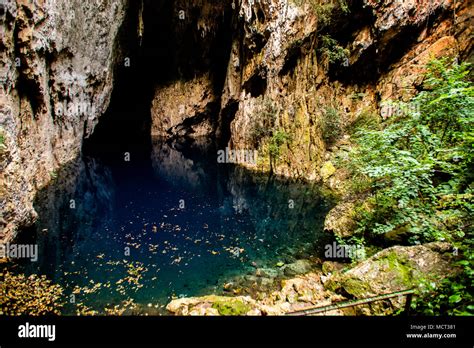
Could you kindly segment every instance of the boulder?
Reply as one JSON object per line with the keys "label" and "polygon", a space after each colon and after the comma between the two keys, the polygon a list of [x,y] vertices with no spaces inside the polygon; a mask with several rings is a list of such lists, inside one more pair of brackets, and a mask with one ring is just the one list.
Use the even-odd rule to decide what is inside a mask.
{"label": "boulder", "polygon": [[300,274],[308,273],[311,269],[312,268],[312,264],[310,261],[306,260],[299,260],[295,262],[284,266],[283,271],[286,276],[294,276]]}
{"label": "boulder", "polygon": [[[411,246],[395,246],[383,250],[344,273],[338,272],[325,282],[325,287],[330,290],[345,294],[349,297],[360,299],[415,288],[423,280],[438,282],[447,276],[457,273],[457,268],[453,266],[453,261],[452,247],[447,243],[436,242],[423,245]],[[369,306],[358,307],[359,314],[390,314],[403,307],[406,300],[402,297],[392,299],[386,302],[375,302]]]}
{"label": "boulder", "polygon": [[273,278],[275,278],[279,276],[281,272],[279,272],[279,270],[271,268],[258,268],[256,271],[256,275],[260,277]]}
{"label": "boulder", "polygon": [[321,166],[320,173],[321,177],[324,182],[326,182],[336,171],[336,169],[332,163],[333,162],[327,161]]}
{"label": "boulder", "polygon": [[330,210],[325,219],[324,226],[324,230],[332,233],[337,236],[342,237],[350,237],[354,233],[356,225],[355,216],[355,207],[354,203],[350,202],[345,202],[337,205],[337,206]]}
{"label": "boulder", "polygon": [[226,296],[208,295],[210,296],[184,298],[176,299],[170,302],[166,307],[168,311],[176,315],[247,315],[250,311],[251,315],[256,315],[258,308],[256,301],[247,296],[242,296],[230,297]]}
{"label": "boulder", "polygon": [[324,261],[322,265],[322,271],[324,275],[328,275],[340,270],[344,268],[346,265],[343,263],[331,261]]}

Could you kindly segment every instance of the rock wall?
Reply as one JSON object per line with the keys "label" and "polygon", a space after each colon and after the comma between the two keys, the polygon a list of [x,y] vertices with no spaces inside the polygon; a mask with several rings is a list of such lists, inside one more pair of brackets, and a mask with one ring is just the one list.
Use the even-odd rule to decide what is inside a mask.
{"label": "rock wall", "polygon": [[[257,169],[293,177],[334,181],[334,168],[329,161],[333,152],[342,146],[350,146],[349,130],[354,121],[369,114],[381,117],[381,102],[388,99],[408,99],[421,84],[425,64],[432,57],[448,56],[472,60],[472,7],[468,1],[440,0],[375,1],[278,0],[194,0],[154,1],[144,0],[137,35],[147,58],[147,81],[154,82],[150,106],[152,134],[167,137],[205,137],[215,139],[221,148],[259,150]],[[59,167],[78,156],[84,138],[89,136],[108,105],[114,81],[114,65],[119,56],[118,34],[128,9],[127,0],[108,0],[98,1],[10,0],[1,8],[2,28],[0,130],[0,185],[1,199],[0,240],[12,239],[18,226],[26,226],[35,220],[32,204],[36,192],[54,178]]]}
{"label": "rock wall", "polygon": [[[272,170],[278,174],[309,179],[329,179],[323,172],[333,148],[350,142],[346,131],[360,116],[390,117],[380,106],[388,99],[406,99],[412,96],[421,83],[425,65],[431,58],[445,56],[468,59],[472,51],[471,29],[472,12],[468,1],[438,0],[383,1],[272,0],[243,0],[230,2],[196,1],[184,3],[177,0],[172,2],[171,37],[175,37],[177,43],[170,54],[178,64],[172,80],[156,86],[152,107],[152,134],[162,136],[215,137],[222,148],[227,146],[233,149],[258,150],[260,161],[256,167],[262,170]],[[220,71],[212,59],[212,51],[221,50],[220,60],[226,70]],[[229,30],[230,26],[231,30],[223,40],[217,40],[219,31]],[[225,76],[223,86],[215,82],[215,76]],[[189,30],[200,35],[184,40]],[[185,68],[194,70],[194,77],[186,73]],[[173,67],[165,67],[172,72]]]}
{"label": "rock wall", "polygon": [[15,236],[18,226],[25,226],[34,222],[35,214],[32,202],[37,191],[53,179],[58,168],[77,157],[80,153],[83,139],[90,135],[108,105],[114,81],[114,66],[118,48],[117,36],[127,11],[127,0],[106,0],[102,1],[82,0],[65,1],[47,0],[7,0],[1,9],[2,31],[0,66],[1,87],[0,120],[2,141],[0,152],[0,190],[1,194],[0,241],[9,241]]}
{"label": "rock wall", "polygon": [[[181,0],[167,1],[160,0],[151,2],[144,7],[146,12],[155,13],[154,17],[145,18],[145,48],[154,59],[156,66],[150,68],[156,76],[151,108],[151,136],[168,137],[212,137],[216,130],[220,101],[220,96],[228,60],[228,52],[231,40],[231,29],[232,15],[231,0],[197,0],[189,1]],[[156,45],[163,49],[152,50]],[[147,35],[152,39],[147,42]]]}
{"label": "rock wall", "polygon": [[[421,84],[425,65],[431,58],[445,56],[456,57],[462,60],[472,59],[472,9],[468,1],[434,0],[391,1],[359,1],[333,2],[335,6],[326,8],[328,1],[242,0],[238,14],[243,34],[234,38],[222,99],[220,122],[221,133],[226,133],[224,127],[230,125],[230,138],[228,144],[231,148],[258,148],[260,158],[266,159],[258,166],[265,170],[271,169],[279,174],[324,180],[321,170],[334,147],[348,141],[347,130],[356,119],[369,113],[381,117],[381,102],[390,99],[408,99]],[[276,144],[280,147],[276,164],[268,160]],[[262,138],[262,129],[273,128],[273,132]],[[286,137],[279,144],[275,134]],[[336,133],[333,140],[331,132]]]}
{"label": "rock wall", "polygon": [[154,97],[152,101],[152,127],[151,132],[152,136],[167,137],[170,135],[177,136],[188,136],[196,137],[207,136],[213,133],[215,126],[215,122],[212,117],[212,113],[216,111],[212,106],[216,103],[217,97],[214,92],[211,77],[207,74],[188,81],[178,81],[167,86],[156,89]]}

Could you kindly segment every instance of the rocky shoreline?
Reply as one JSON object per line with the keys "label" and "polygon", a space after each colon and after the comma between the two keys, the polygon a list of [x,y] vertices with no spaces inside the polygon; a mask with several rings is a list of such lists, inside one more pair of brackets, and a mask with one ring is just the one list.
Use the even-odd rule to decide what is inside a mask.
{"label": "rocky shoreline", "polygon": [[[186,297],[172,300],[165,308],[173,315],[249,315],[253,316],[266,315],[282,315],[311,306],[323,306],[353,299],[360,299],[413,288],[423,280],[437,283],[446,277],[454,274],[458,271],[453,265],[454,258],[451,246],[447,243],[436,242],[415,246],[396,246],[385,249],[365,260],[353,265],[329,261],[318,264],[305,260],[299,260],[294,263],[282,266],[279,272],[272,269],[257,269],[253,278],[246,277],[250,284],[229,283],[224,286],[229,295],[210,295],[198,297]],[[391,315],[403,308],[405,301],[404,297],[400,297],[354,308],[348,308],[328,311],[323,315]],[[301,274],[285,279],[281,279],[281,273],[290,270]],[[276,283],[277,290],[264,289],[270,283]],[[271,273],[276,277],[268,277]],[[248,295],[240,295],[243,291]]]}

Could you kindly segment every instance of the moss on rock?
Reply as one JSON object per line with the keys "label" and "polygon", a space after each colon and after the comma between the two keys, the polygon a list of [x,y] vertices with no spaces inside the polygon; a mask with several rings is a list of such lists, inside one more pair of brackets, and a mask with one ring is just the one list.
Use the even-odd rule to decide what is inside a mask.
{"label": "moss on rock", "polygon": [[366,294],[370,292],[370,285],[363,281],[363,280],[356,278],[347,278],[342,282],[342,286],[346,291],[346,292],[350,294],[357,298],[363,298],[367,295]]}
{"label": "moss on rock", "polygon": [[[428,243],[430,244],[407,247],[397,246],[386,249],[376,254],[352,268],[346,272],[337,271],[327,279],[324,284],[325,288],[331,291],[337,291],[349,294],[358,299],[362,299],[417,287],[423,280],[438,281],[456,272],[451,254],[444,252],[450,248],[448,243]],[[386,314],[387,307],[382,304],[378,304],[370,307],[370,314]],[[404,298],[389,300],[391,306],[390,311],[395,311],[403,307]]]}
{"label": "moss on rock", "polygon": [[249,297],[238,296],[236,297],[212,295],[207,296],[184,298],[177,299],[172,301],[166,306],[167,310],[177,315],[226,315],[224,316],[233,315],[245,315],[252,310],[256,309],[257,306],[255,301]]}
{"label": "moss on rock", "polygon": [[320,172],[321,178],[322,176],[323,181],[327,181],[336,171],[336,169],[333,164],[329,161],[326,161],[322,166]]}
{"label": "moss on rock", "polygon": [[212,308],[216,308],[220,315],[230,316],[228,315],[246,315],[251,309],[251,307],[242,301],[238,299],[232,298],[222,298],[213,303]]}

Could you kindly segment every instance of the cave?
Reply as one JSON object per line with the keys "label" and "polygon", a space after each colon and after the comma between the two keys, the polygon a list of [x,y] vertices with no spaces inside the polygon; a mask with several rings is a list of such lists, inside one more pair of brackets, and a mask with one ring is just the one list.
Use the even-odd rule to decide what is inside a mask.
{"label": "cave", "polygon": [[[220,16],[214,16],[216,33],[209,34],[209,40],[195,32],[201,10],[191,7],[185,7],[189,22],[181,23],[179,18],[184,1],[147,1],[130,3],[116,50],[115,80],[108,110],[100,118],[92,134],[83,144],[81,157],[65,166],[57,173],[53,184],[46,187],[37,194],[34,203],[40,219],[22,236],[28,236],[31,243],[38,243],[41,254],[49,255],[34,265],[23,265],[26,273],[42,273],[62,283],[63,272],[74,276],[78,267],[89,270],[85,279],[71,279],[71,283],[87,286],[88,276],[103,284],[108,280],[120,285],[124,267],[145,265],[160,277],[144,276],[144,290],[128,289],[118,296],[133,294],[140,305],[153,302],[160,304],[161,308],[145,308],[144,313],[166,314],[164,307],[176,294],[197,295],[213,286],[221,288],[226,280],[246,274],[249,263],[276,264],[281,257],[293,261],[296,256],[319,252],[321,247],[315,240],[323,240],[322,223],[330,204],[315,191],[311,198],[306,194],[314,189],[304,181],[290,183],[275,175],[260,174],[231,163],[219,163],[216,153],[231,142],[231,125],[239,106],[238,100],[230,100],[221,111],[220,100],[226,76],[232,42],[235,38],[234,17],[229,11],[231,2],[226,3]],[[179,81],[195,82],[196,76],[210,76],[215,100],[200,114],[184,120],[164,137],[152,136],[152,101],[156,92]],[[262,70],[243,87],[256,97],[264,94],[267,87],[266,72]],[[189,129],[206,118],[212,121],[214,129],[207,137],[191,137]],[[120,301],[107,291],[89,303],[96,308]],[[300,205],[296,212],[286,207],[289,195]],[[103,258],[122,260],[112,266],[106,262],[96,263]],[[140,239],[142,247],[137,247],[136,240]],[[70,305],[65,313],[73,313]]]}
{"label": "cave", "polygon": [[209,38],[200,36],[199,31],[195,30],[202,15],[200,8],[181,1],[159,1],[145,0],[130,3],[126,18],[120,32],[119,46],[116,62],[114,87],[109,108],[101,118],[91,137],[84,142],[83,151],[85,155],[102,155],[106,161],[122,160],[124,153],[128,152],[136,158],[146,159],[150,155],[151,135],[151,102],[155,91],[176,81],[188,81],[206,73],[212,78],[212,91],[216,96],[216,101],[210,104],[202,114],[194,118],[185,119],[183,123],[167,132],[174,131],[179,134],[183,134],[185,139],[173,138],[181,143],[186,142],[187,129],[205,118],[210,119],[214,129],[211,141],[215,141],[214,137],[220,111],[220,98],[225,80],[233,36],[233,15],[230,1],[215,3],[222,12],[211,20],[216,22],[208,24],[217,31],[209,33]]}
{"label": "cave", "polygon": [[249,92],[251,96],[255,98],[260,96],[264,94],[266,90],[267,86],[266,74],[265,71],[259,71],[254,75],[243,85],[243,89],[248,92]]}
{"label": "cave", "polygon": [[[472,215],[464,201],[471,198],[469,135],[472,110],[472,72],[459,61],[473,56],[468,23],[472,16],[467,2],[316,0],[136,0],[40,1],[12,0],[0,2],[2,34],[0,65],[0,246],[2,313],[7,316],[29,315],[104,316],[219,315],[402,315],[401,295],[407,295],[404,314],[418,305],[417,313],[451,314],[471,309],[467,290],[453,296],[444,281],[468,290],[469,276],[462,281],[457,265],[468,264]],[[134,328],[127,319],[123,329],[113,331],[119,341],[137,343],[144,332],[153,332],[158,326]],[[441,281],[436,292],[415,291],[427,281]],[[184,335],[194,344],[206,328]],[[390,99],[396,103],[389,116],[381,106]],[[104,331],[93,319],[91,327],[74,332]],[[218,330],[218,343],[229,338],[229,331]],[[439,57],[435,70],[430,70],[428,58]]]}

